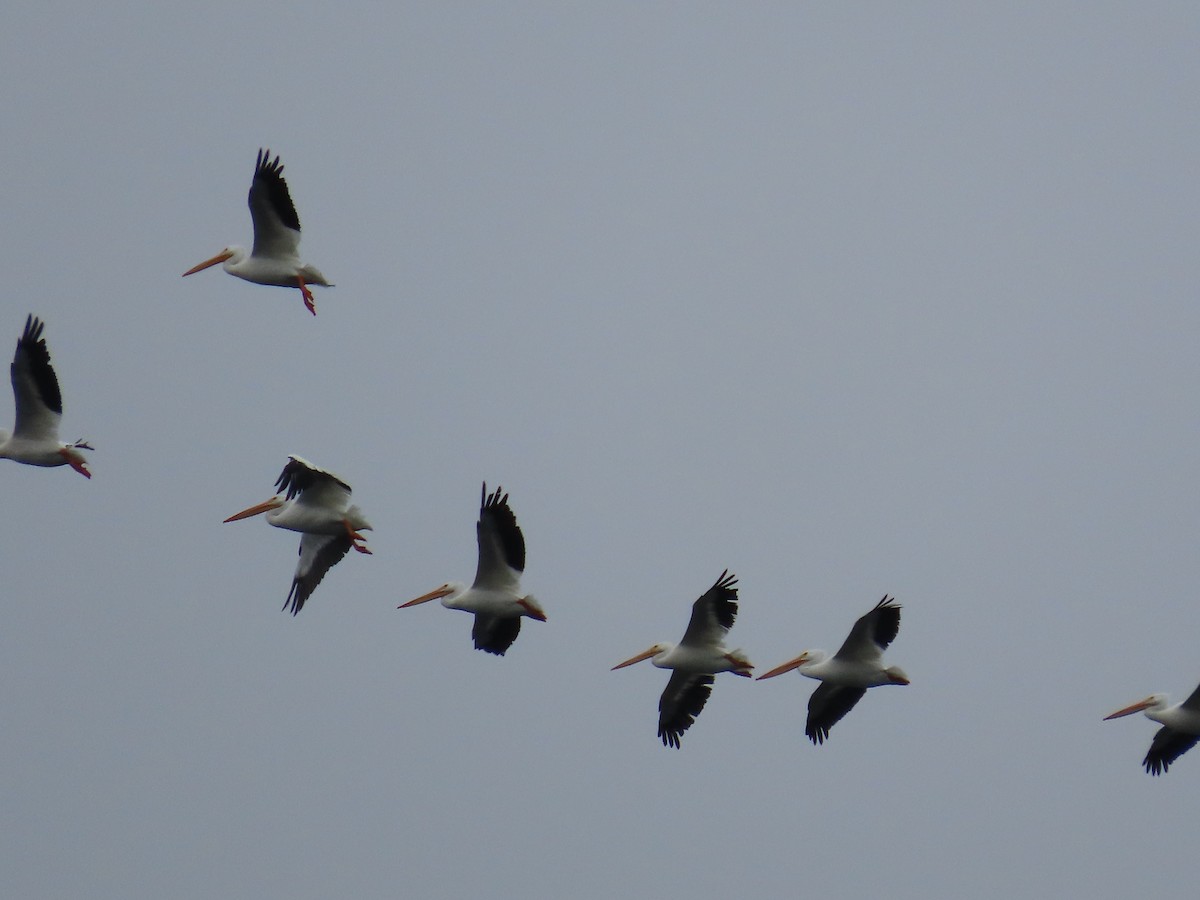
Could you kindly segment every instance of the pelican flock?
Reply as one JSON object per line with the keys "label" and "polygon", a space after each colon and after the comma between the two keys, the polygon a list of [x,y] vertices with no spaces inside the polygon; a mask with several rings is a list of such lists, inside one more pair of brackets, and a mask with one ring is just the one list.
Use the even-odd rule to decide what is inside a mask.
{"label": "pelican flock", "polygon": [[225,519],[227,523],[266,513],[267,522],[276,527],[302,533],[298,561],[283,609],[290,607],[293,615],[299,612],[329,570],[352,549],[364,554],[370,554],[361,531],[373,529],[357,506],[350,504],[351,488],[344,480],[298,456],[292,455],[275,483],[277,494],[263,502],[247,508]]}
{"label": "pelican flock", "polygon": [[864,696],[868,688],[890,684],[909,685],[909,679],[899,667],[883,665],[883,653],[898,634],[901,608],[886,594],[873,609],[858,619],[840,649],[830,658],[822,650],[809,650],[761,675],[758,680],[768,679],[795,669],[805,676],[823,682],[810,696],[805,733],[814,744],[822,744],[828,736],[830,729],[848,713]]}
{"label": "pelican flock", "polygon": [[81,450],[94,450],[92,446],[82,439],[69,444],[60,441],[58,435],[63,408],[60,388],[43,334],[44,322],[30,314],[27,318],[23,334],[19,339],[10,370],[15,406],[15,424],[11,434],[0,428],[0,457],[35,466],[50,467],[68,465],[87,478],[92,478]]}
{"label": "pelican flock", "polygon": [[[363,532],[373,528],[352,500],[351,486],[338,476],[292,454],[275,483],[276,495],[223,520],[228,523],[262,514],[272,526],[302,533],[298,560],[283,609],[297,615],[329,571],[352,550],[370,555]],[[517,639],[524,617],[545,623],[547,616],[537,600],[520,588],[526,560],[525,539],[502,487],[489,493],[483,482],[476,530],[478,561],[471,587],[453,581],[399,605],[403,609],[439,599],[443,606],[473,614],[472,638],[476,649],[503,657]],[[725,640],[739,612],[738,579],[727,570],[693,603],[691,617],[679,644],[659,643],[611,668],[617,670],[647,660],[671,673],[659,702],[658,736],[665,747],[680,749],[682,738],[705,707],[717,674],[727,672],[750,679],[753,666],[742,649],[726,649]],[[813,745],[823,745],[833,728],[874,686],[911,684],[902,669],[884,663],[883,655],[898,635],[902,608],[887,594],[856,622],[836,654],[810,649],[759,676],[762,681],[792,671],[821,682],[809,697],[805,733]],[[299,289],[309,313],[317,314],[311,285],[332,286],[319,271],[299,258],[300,224],[278,156],[259,148],[248,197],[254,235],[252,251],[232,246],[183,273],[185,277],[221,263],[227,273],[251,282]],[[84,439],[64,444],[58,436],[63,409],[62,396],[44,336],[44,322],[29,314],[10,367],[16,418],[12,432],[0,431],[0,457],[43,468],[67,465],[91,479],[84,451],[94,450]],[[1160,726],[1142,763],[1149,775],[1161,775],[1200,740],[1200,690],[1199,686],[1182,703],[1170,705],[1166,694],[1155,694],[1105,716],[1106,721],[1142,712]]]}
{"label": "pelican flock", "polygon": [[1148,718],[1163,725],[1156,733],[1143,763],[1146,772],[1155,776],[1166,773],[1172,763],[1189,750],[1200,740],[1200,685],[1185,700],[1178,704],[1170,705],[1168,695],[1159,693],[1153,694],[1138,702],[1114,712],[1105,717],[1106,721],[1142,712]]}
{"label": "pelican flock", "polygon": [[310,313],[316,315],[315,299],[308,285],[333,286],[318,269],[303,262],[299,256],[300,222],[283,174],[284,167],[277,156],[271,160],[269,150],[260,149],[248,197],[254,232],[253,248],[248,256],[242,246],[228,246],[217,255],[200,263],[183,273],[184,278],[222,262],[227,273],[257,284],[298,288]]}
{"label": "pelican flock", "polygon": [[401,609],[440,599],[444,607],[474,613],[472,633],[475,648],[502,657],[519,636],[522,616],[545,623],[547,616],[533,596],[521,594],[520,579],[525,567],[525,540],[508,503],[508,495],[499,487],[489,495],[484,482],[482,487],[479,518],[477,523],[478,563],[474,581],[469,589],[459,582],[450,582],[400,605]]}
{"label": "pelican flock", "polygon": [[695,601],[687,629],[679,643],[660,642],[613,667],[613,671],[649,659],[655,667],[672,669],[672,673],[659,702],[658,735],[664,746],[679,748],[681,736],[688,730],[703,709],[711,693],[715,673],[728,672],[749,678],[753,667],[741,649],[726,650],[724,639],[736,619],[738,608],[737,578],[725,570],[710,589]]}

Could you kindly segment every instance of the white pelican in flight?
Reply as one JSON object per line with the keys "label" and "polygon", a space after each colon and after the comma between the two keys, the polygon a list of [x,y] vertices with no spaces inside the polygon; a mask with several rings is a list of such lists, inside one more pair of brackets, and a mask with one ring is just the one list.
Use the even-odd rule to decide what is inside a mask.
{"label": "white pelican in flight", "polygon": [[1149,718],[1164,726],[1156,732],[1143,764],[1148,773],[1156,776],[1166,772],[1171,764],[1200,741],[1200,686],[1182,702],[1171,707],[1167,694],[1153,694],[1138,702],[1108,715],[1105,720],[1123,717],[1141,711]]}
{"label": "white pelican in flight", "polygon": [[489,495],[484,482],[481,492],[481,505],[477,526],[478,562],[475,580],[469,589],[460,583],[451,582],[400,605],[400,610],[439,598],[445,607],[471,612],[475,617],[472,633],[475,649],[503,656],[519,635],[522,616],[545,622],[547,617],[533,596],[521,594],[519,580],[525,568],[525,542],[513,512],[508,504],[508,495],[499,487]]}
{"label": "white pelican in flight", "polygon": [[293,615],[297,614],[328,571],[343,558],[350,549],[370,555],[361,531],[373,529],[358,507],[350,504],[351,488],[344,481],[298,456],[290,456],[276,483],[276,490],[285,494],[248,508],[225,519],[226,524],[265,512],[268,523],[274,526],[302,533],[298,562],[283,610],[290,605]]}
{"label": "white pelican in flight", "polygon": [[753,666],[741,649],[726,650],[723,641],[738,613],[737,579],[726,570],[709,590],[694,602],[690,622],[678,646],[664,641],[613,667],[613,671],[647,659],[655,666],[673,670],[659,702],[658,735],[665,746],[679,748],[682,734],[690,727],[702,710],[711,692],[715,674],[728,671],[747,678]]}
{"label": "white pelican in flight", "polygon": [[183,273],[185,277],[220,263],[229,274],[258,284],[300,288],[307,309],[316,316],[315,301],[308,285],[332,286],[316,268],[302,262],[299,256],[300,222],[286,183],[278,155],[271,161],[269,150],[260,149],[248,198],[254,233],[253,249],[248,257],[243,247],[232,246]]}
{"label": "white pelican in flight", "polygon": [[59,440],[58,433],[62,412],[61,392],[46,343],[42,336],[44,322],[29,314],[11,365],[11,376],[15,405],[15,423],[12,435],[0,428],[0,457],[27,464],[45,467],[68,465],[87,478],[92,478],[81,450],[94,450],[91,445],[81,439],[67,445]]}
{"label": "white pelican in flight", "polygon": [[828,736],[829,730],[857,704],[869,687],[891,684],[907,685],[911,682],[899,667],[883,665],[883,653],[895,638],[899,628],[901,607],[886,594],[873,609],[858,619],[840,649],[830,658],[822,650],[809,650],[760,676],[758,680],[767,679],[797,668],[803,676],[823,681],[810,697],[805,733],[814,744],[822,744]]}

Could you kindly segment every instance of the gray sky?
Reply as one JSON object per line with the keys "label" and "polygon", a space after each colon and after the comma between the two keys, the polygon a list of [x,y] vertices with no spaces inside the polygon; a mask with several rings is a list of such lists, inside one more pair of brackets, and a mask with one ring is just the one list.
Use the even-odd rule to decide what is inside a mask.
{"label": "gray sky", "polygon": [[[94,478],[1,463],[3,585],[0,894],[23,897],[762,896],[1190,896],[1200,752],[1153,780],[1139,766],[1156,726],[1140,718],[1102,724],[1102,715],[1156,690],[1182,697],[1199,681],[1197,577],[1197,181],[1200,13],[1193,4],[795,5],[342,4],[263,7],[217,2],[191,6],[46,4],[9,9],[0,36],[3,189],[0,349],[10,354],[27,312],[41,315],[66,399],[63,437],[91,439]],[[913,678],[911,688],[873,690],[818,749],[803,738],[804,704],[816,683],[793,675],[759,684],[723,675],[679,752],[654,737],[664,671],[607,668],[658,640],[678,640],[693,600],[727,567],[741,576],[741,613],[730,637],[763,671],[810,646],[836,649],[854,619],[888,591],[905,606],[890,658]],[[290,452],[346,477],[374,526],[372,558],[353,555],[332,571],[297,618],[282,613],[298,539],[257,522],[221,525],[224,516],[265,497]],[[548,610],[501,660],[471,649],[469,617],[433,605],[397,612],[397,603],[475,570],[474,520],[481,480],[507,488],[529,545],[526,585]],[[187,267],[251,235],[245,196],[258,147],[280,152],[304,228],[303,255],[335,282],[309,318],[296,292],[245,284],[216,270],[182,280]]]}

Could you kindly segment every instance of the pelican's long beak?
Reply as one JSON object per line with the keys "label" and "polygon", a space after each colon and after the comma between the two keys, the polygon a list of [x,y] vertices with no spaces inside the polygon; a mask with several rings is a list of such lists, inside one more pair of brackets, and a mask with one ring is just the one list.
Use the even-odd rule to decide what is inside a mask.
{"label": "pelican's long beak", "polygon": [[1153,698],[1148,698],[1143,700],[1105,716],[1103,720],[1110,720],[1130,715],[1138,712],[1143,711],[1153,705]]}
{"label": "pelican's long beak", "polygon": [[610,671],[614,671],[621,668],[626,667],[655,656],[658,653],[659,647],[652,647],[635,656],[614,666]]}
{"label": "pelican's long beak", "polygon": [[399,609],[410,607],[433,600],[442,598],[454,593],[454,589],[445,585],[432,591],[404,603],[397,607]]}
{"label": "pelican's long beak", "polygon": [[278,497],[273,497],[268,500],[250,507],[227,518],[222,522],[227,523],[247,518],[256,515],[264,513],[270,510],[281,506],[283,501]]}
{"label": "pelican's long beak", "polygon": [[807,660],[808,656],[807,651],[794,658],[770,670],[757,678],[756,680],[762,680],[779,675],[797,668]]}
{"label": "pelican's long beak", "polygon": [[219,254],[205,261],[200,263],[183,273],[183,277],[196,273],[210,267],[226,261],[233,255],[232,251],[226,250]]}

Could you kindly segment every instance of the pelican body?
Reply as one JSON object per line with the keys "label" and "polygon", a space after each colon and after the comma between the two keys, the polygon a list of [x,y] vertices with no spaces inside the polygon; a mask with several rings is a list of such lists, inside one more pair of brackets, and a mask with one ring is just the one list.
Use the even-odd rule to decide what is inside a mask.
{"label": "pelican body", "polygon": [[1176,760],[1200,741],[1200,686],[1186,700],[1172,706],[1166,694],[1153,694],[1142,700],[1108,715],[1105,720],[1115,719],[1141,712],[1148,718],[1164,726],[1156,732],[1143,763],[1146,772],[1155,776],[1165,773]]}
{"label": "pelican body", "polygon": [[12,433],[0,429],[0,457],[29,465],[48,467],[68,465],[87,478],[92,478],[81,450],[94,450],[92,446],[83,440],[67,443],[60,442],[58,435],[63,406],[60,389],[47,346],[43,336],[44,322],[29,314],[22,336],[18,341],[10,371],[15,403],[15,423]]}
{"label": "pelican body", "polygon": [[547,616],[534,597],[521,594],[520,579],[525,567],[525,542],[513,512],[508,504],[508,497],[500,486],[489,495],[484,482],[481,491],[480,511],[477,526],[478,561],[475,579],[470,588],[458,582],[449,582],[434,590],[401,604],[398,608],[406,608],[439,599],[444,607],[473,613],[475,617],[472,633],[475,648],[502,657],[519,635],[522,616],[544,622]]}
{"label": "pelican body", "polygon": [[291,587],[283,608],[297,614],[328,571],[352,549],[370,555],[361,531],[373,529],[358,507],[350,503],[351,488],[345,481],[298,456],[290,456],[276,483],[277,495],[228,517],[226,523],[264,514],[268,523],[276,527],[302,533],[298,561]]}
{"label": "pelican body", "polygon": [[226,247],[222,252],[183,273],[184,277],[221,263],[227,273],[257,284],[299,288],[306,307],[315,317],[315,300],[308,285],[332,286],[318,269],[303,262],[299,256],[300,222],[286,183],[282,175],[284,168],[277,155],[272,161],[269,150],[260,149],[248,197],[254,232],[253,248],[249,255],[241,246]]}
{"label": "pelican body", "polygon": [[749,678],[753,667],[741,649],[726,650],[723,639],[733,625],[738,609],[737,579],[726,570],[706,593],[695,601],[687,629],[679,644],[661,642],[613,667],[613,671],[649,659],[654,667],[672,669],[672,674],[659,702],[658,736],[666,747],[679,748],[682,735],[693,723],[704,707],[711,693],[715,673],[728,672]]}
{"label": "pelican body", "polygon": [[806,735],[815,744],[822,744],[829,735],[829,730],[857,704],[868,688],[891,684],[908,685],[910,680],[899,667],[883,665],[883,653],[898,634],[901,607],[886,594],[872,610],[858,619],[841,648],[830,658],[822,650],[808,650],[760,676],[759,680],[768,679],[795,669],[805,676],[822,682],[809,699]]}

